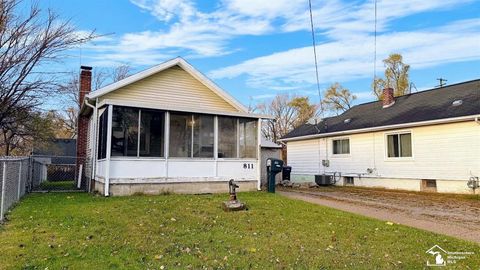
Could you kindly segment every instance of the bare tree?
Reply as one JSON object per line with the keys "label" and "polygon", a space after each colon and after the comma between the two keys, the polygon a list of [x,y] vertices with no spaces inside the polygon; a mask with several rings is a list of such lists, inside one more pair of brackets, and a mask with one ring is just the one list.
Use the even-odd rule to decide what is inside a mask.
{"label": "bare tree", "polygon": [[[75,71],[70,73],[67,81],[59,86],[59,91],[63,97],[62,101],[64,105],[63,116],[65,119],[65,126],[69,131],[73,138],[76,134],[77,122],[78,114],[81,104],[79,104],[79,76],[77,71]],[[118,81],[130,76],[132,68],[127,65],[120,65],[113,68],[104,68],[94,69],[92,76],[92,90],[94,91],[106,85],[106,84]]]}
{"label": "bare tree", "polygon": [[[18,126],[22,126],[21,120],[29,121],[30,118],[20,119],[19,116],[34,112],[35,108],[39,106],[45,98],[55,88],[57,78],[50,73],[43,71],[44,67],[62,61],[62,53],[78,45],[94,38],[94,33],[82,34],[75,29],[68,21],[61,20],[58,15],[49,10],[44,14],[36,4],[32,4],[28,13],[24,14],[18,11],[21,0],[0,0],[0,124],[0,128],[7,134],[12,121],[16,121]],[[23,123],[25,127],[29,123]]]}
{"label": "bare tree", "polygon": [[59,130],[57,125],[52,121],[53,119],[47,114],[43,114],[38,112],[22,111],[17,111],[17,115],[15,115],[15,121],[7,121],[0,129],[0,147],[1,155],[5,155],[8,156],[13,154],[18,155],[28,155],[33,147],[33,145],[40,146],[48,144],[49,140],[55,136],[54,132]]}
{"label": "bare tree", "polygon": [[317,114],[318,106],[310,103],[308,97],[291,97],[285,94],[286,95],[278,95],[268,103],[264,103],[257,105],[257,107],[260,113],[273,116],[274,119],[265,122],[262,128],[262,133],[264,137],[275,142],[282,137],[295,128],[305,123],[309,119]]}
{"label": "bare tree", "polygon": [[338,83],[333,83],[327,90],[324,95],[322,102],[326,110],[333,111],[338,115],[338,114],[347,110],[351,108],[353,102],[357,97],[350,92],[347,88],[345,88]]}

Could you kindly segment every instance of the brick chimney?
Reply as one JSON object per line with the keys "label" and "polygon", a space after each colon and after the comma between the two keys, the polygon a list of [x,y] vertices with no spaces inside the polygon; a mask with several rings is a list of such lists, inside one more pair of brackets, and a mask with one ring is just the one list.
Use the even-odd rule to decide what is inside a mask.
{"label": "brick chimney", "polygon": [[387,108],[392,106],[395,102],[394,93],[394,89],[392,88],[387,88],[383,89],[383,95],[382,93],[383,99],[383,108]]}
{"label": "brick chimney", "polygon": [[[81,186],[86,188],[85,175],[85,164],[87,152],[87,141],[89,120],[87,116],[81,115],[78,116],[77,127],[77,170],[76,168],[77,180],[78,178],[78,174],[80,170],[80,165],[83,165],[82,174],[82,181]],[[81,69],[79,83],[79,109],[81,109],[84,103],[85,97],[91,90],[91,85],[92,67],[85,66],[81,66]]]}

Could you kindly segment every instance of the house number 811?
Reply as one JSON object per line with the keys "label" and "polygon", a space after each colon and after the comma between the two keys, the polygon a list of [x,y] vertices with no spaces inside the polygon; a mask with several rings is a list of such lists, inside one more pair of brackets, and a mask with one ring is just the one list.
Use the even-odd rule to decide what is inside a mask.
{"label": "house number 811", "polygon": [[244,169],[253,169],[254,167],[253,163],[244,163],[243,166]]}

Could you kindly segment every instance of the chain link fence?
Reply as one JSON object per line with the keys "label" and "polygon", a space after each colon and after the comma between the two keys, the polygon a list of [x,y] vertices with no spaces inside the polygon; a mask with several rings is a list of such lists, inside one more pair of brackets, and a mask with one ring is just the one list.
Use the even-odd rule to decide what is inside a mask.
{"label": "chain link fence", "polygon": [[77,170],[78,166],[77,157],[67,156],[51,156],[45,155],[39,156],[37,155],[32,157],[32,171],[34,190],[39,191],[71,191],[79,188],[77,185],[79,172]]}
{"label": "chain link fence", "polygon": [[0,158],[0,221],[3,221],[5,213],[23,196],[32,189],[34,185],[32,181],[34,179],[29,175],[30,167],[30,158],[26,157],[20,158]]}
{"label": "chain link fence", "polygon": [[68,191],[77,191],[81,189],[77,185],[78,175],[79,161],[83,162],[83,159],[77,159],[77,157],[65,156],[37,156],[26,157],[0,157],[0,221],[4,220],[5,215],[17,201],[28,192]]}

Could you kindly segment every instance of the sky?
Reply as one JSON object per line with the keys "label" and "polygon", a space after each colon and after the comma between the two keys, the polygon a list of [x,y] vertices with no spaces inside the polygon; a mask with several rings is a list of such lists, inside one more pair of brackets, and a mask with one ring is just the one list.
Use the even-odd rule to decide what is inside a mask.
{"label": "sky", "polygon": [[[104,68],[126,64],[139,71],[178,56],[182,57],[245,105],[268,101],[277,94],[289,94],[309,97],[314,103],[319,100],[316,82],[310,21],[308,10],[308,0],[230,0],[208,1],[149,0],[41,0],[41,8],[50,8],[72,23],[80,31],[95,31],[103,36],[70,52],[65,65],[52,67],[55,71],[76,70],[82,65]],[[444,78],[451,84],[480,78],[480,0],[377,0],[377,60],[375,64],[378,76],[382,76],[384,68],[382,60],[392,53],[402,53],[405,63],[410,64],[410,80],[413,84],[412,92],[433,88],[438,84],[437,78]],[[333,83],[338,82],[358,96],[356,104],[375,100],[370,87],[374,71],[374,1],[312,0],[320,85],[322,93]]]}

